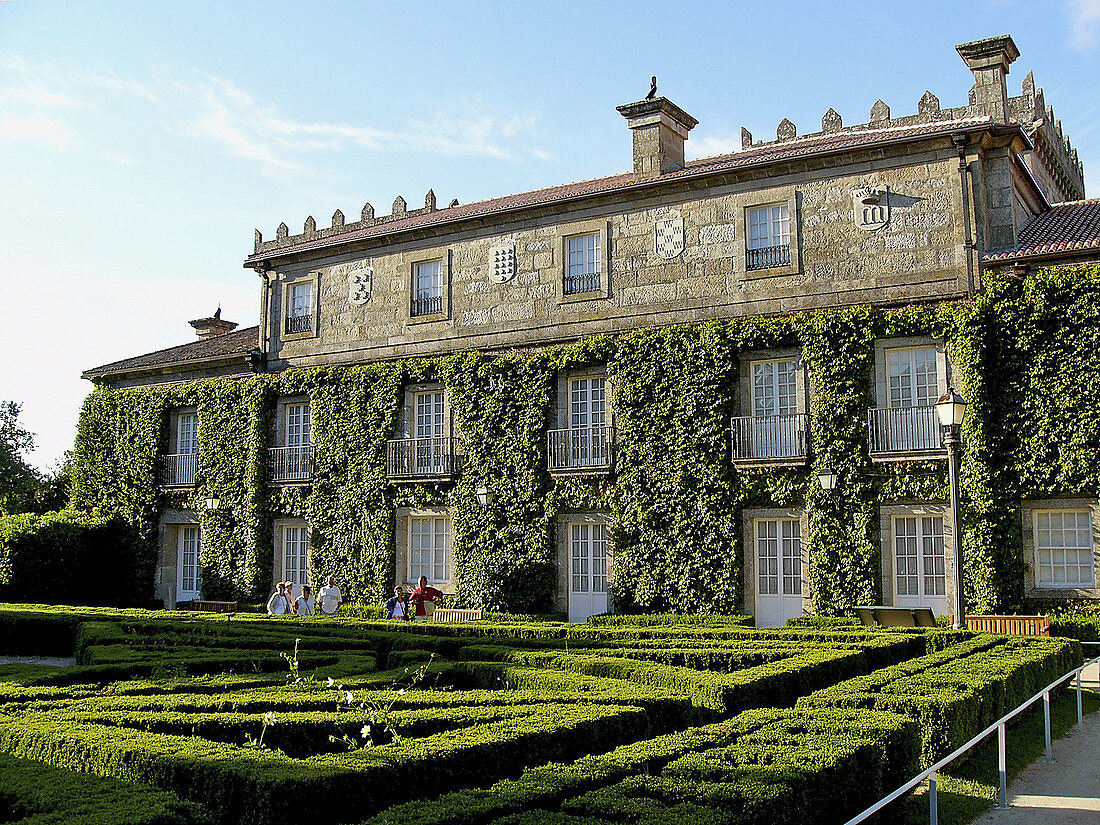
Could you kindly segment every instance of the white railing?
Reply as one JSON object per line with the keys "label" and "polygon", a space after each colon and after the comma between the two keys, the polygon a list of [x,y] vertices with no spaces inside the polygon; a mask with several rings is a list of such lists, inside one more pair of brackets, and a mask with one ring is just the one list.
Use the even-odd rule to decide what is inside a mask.
{"label": "white railing", "polygon": [[195,485],[198,460],[198,453],[187,453],[183,454],[168,454],[159,456],[159,479],[161,484],[165,486],[191,486]]}
{"label": "white railing", "polygon": [[731,419],[731,435],[734,460],[763,460],[807,457],[807,447],[808,415],[803,414],[736,417]]}
{"label": "white railing", "polygon": [[915,406],[913,407],[875,408],[868,410],[868,427],[871,454],[937,451],[942,449],[939,420],[934,406]]}
{"label": "white railing", "polygon": [[269,449],[269,480],[274,482],[297,481],[303,481],[312,479],[314,470],[314,448],[311,444],[301,446],[274,448]]}
{"label": "white railing", "polygon": [[591,426],[548,431],[548,469],[552,471],[581,470],[610,470],[613,460],[614,428],[609,426]]}
{"label": "white railing", "polygon": [[460,458],[458,454],[458,439],[451,437],[424,437],[392,440],[387,442],[387,477],[393,478],[445,477],[454,475],[457,471]]}
{"label": "white railing", "polygon": [[858,825],[897,799],[915,788],[927,779],[929,783],[929,809],[931,825],[938,825],[938,793],[937,786],[938,774],[947,765],[982,741],[995,730],[998,736],[999,808],[1009,808],[1007,789],[1006,723],[1041,699],[1043,704],[1045,731],[1045,759],[1048,763],[1052,758],[1051,692],[1066,681],[1076,678],[1076,694],[1078,729],[1083,729],[1083,716],[1081,675],[1084,668],[1100,661],[1099,655],[1060,677],[1013,710],[1000,718],[959,748],[943,758],[899,788],[847,822],[846,825]]}

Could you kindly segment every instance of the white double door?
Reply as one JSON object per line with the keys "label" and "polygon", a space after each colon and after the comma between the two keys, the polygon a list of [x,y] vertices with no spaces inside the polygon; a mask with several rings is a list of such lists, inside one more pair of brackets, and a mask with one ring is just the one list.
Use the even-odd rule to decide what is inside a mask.
{"label": "white double door", "polygon": [[948,614],[950,610],[946,589],[946,558],[944,534],[944,522],[942,516],[897,516],[892,518],[894,561],[894,605],[902,607],[931,607],[937,616]]}
{"label": "white double door", "polygon": [[779,458],[798,455],[797,388],[797,371],[795,359],[756,361],[752,364],[753,458]]}
{"label": "white double door", "polygon": [[292,598],[296,598],[301,592],[302,585],[311,583],[311,575],[309,563],[309,528],[305,526],[284,526],[281,531],[282,575],[284,580],[292,583]]}
{"label": "white double door", "polygon": [[198,526],[180,526],[177,533],[177,560],[176,601],[181,602],[201,599],[201,578],[199,562],[200,548],[200,531]]}
{"label": "white double door", "polygon": [[569,573],[568,616],[570,622],[584,622],[591,616],[608,612],[609,541],[608,528],[605,523],[568,523],[569,547]]}
{"label": "white double door", "polygon": [[797,519],[762,519],[754,519],[754,536],[756,567],[755,623],[757,627],[784,626],[788,619],[803,615],[802,558],[801,522]]}

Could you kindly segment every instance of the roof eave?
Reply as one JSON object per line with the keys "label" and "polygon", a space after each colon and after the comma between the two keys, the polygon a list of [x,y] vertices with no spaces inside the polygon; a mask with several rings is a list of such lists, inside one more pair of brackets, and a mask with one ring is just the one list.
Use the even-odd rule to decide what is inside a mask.
{"label": "roof eave", "polygon": [[[631,182],[612,189],[568,195],[550,201],[502,207],[494,210],[442,219],[434,222],[395,229],[391,232],[360,238],[344,236],[318,241],[315,245],[256,253],[246,257],[242,268],[254,268],[268,262],[331,249],[354,243],[393,238],[424,229],[436,229],[504,214],[545,207],[549,204],[566,204],[616,194],[654,188],[670,182],[690,181],[728,173],[737,170],[717,168],[685,173],[675,173],[674,177],[660,177],[649,180]],[[754,168],[767,167],[791,162],[909,142],[921,142],[942,138],[945,134],[960,133],[990,132],[999,136],[1017,133],[1031,146],[1031,141],[1018,124],[1003,125],[982,121],[921,135],[891,136],[876,142],[847,147],[822,149],[797,156],[761,160]]]}
{"label": "roof eave", "polygon": [[101,368],[95,368],[82,372],[81,378],[89,381],[104,380],[116,380],[131,376],[139,376],[159,372],[173,371],[182,368],[200,368],[230,364],[237,361],[251,364],[251,352],[244,352],[196,359],[188,359],[143,366],[122,368],[113,370],[105,370]]}

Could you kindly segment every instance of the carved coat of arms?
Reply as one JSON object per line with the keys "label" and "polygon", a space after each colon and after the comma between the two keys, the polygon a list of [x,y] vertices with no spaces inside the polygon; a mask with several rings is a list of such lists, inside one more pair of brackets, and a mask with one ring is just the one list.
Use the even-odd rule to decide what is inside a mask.
{"label": "carved coat of arms", "polygon": [[348,297],[349,303],[355,306],[361,306],[367,304],[370,300],[372,295],[374,271],[372,267],[366,267],[351,271],[348,276]]}
{"label": "carved coat of arms", "polygon": [[853,199],[854,217],[856,225],[863,230],[872,231],[883,228],[889,224],[891,215],[889,192],[888,188],[884,189],[867,187],[853,190]]}
{"label": "carved coat of arms", "polygon": [[684,222],[682,217],[676,216],[657,220],[654,225],[654,252],[658,257],[668,260],[674,259],[684,251]]}
{"label": "carved coat of arms", "polygon": [[495,284],[502,284],[508,282],[514,277],[516,269],[516,252],[514,244],[502,244],[493,247],[489,253],[489,271],[488,276],[490,281]]}

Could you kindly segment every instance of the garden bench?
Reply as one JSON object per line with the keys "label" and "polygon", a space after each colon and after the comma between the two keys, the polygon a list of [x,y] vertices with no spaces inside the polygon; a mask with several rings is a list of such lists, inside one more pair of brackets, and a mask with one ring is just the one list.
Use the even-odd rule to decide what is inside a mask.
{"label": "garden bench", "polygon": [[236,613],[238,610],[238,603],[234,601],[191,600],[176,603],[176,610],[209,612],[222,613]]}
{"label": "garden bench", "polygon": [[863,625],[872,626],[899,627],[937,627],[935,615],[931,608],[923,607],[912,608],[908,607],[884,606],[858,606],[854,608]]}
{"label": "garden bench", "polygon": [[974,631],[1019,636],[1049,636],[1051,624],[1049,616],[1042,615],[1020,616],[974,615],[967,617],[967,628]]}
{"label": "garden bench", "polygon": [[433,621],[442,622],[462,622],[482,619],[482,611],[478,609],[436,608],[431,617]]}

